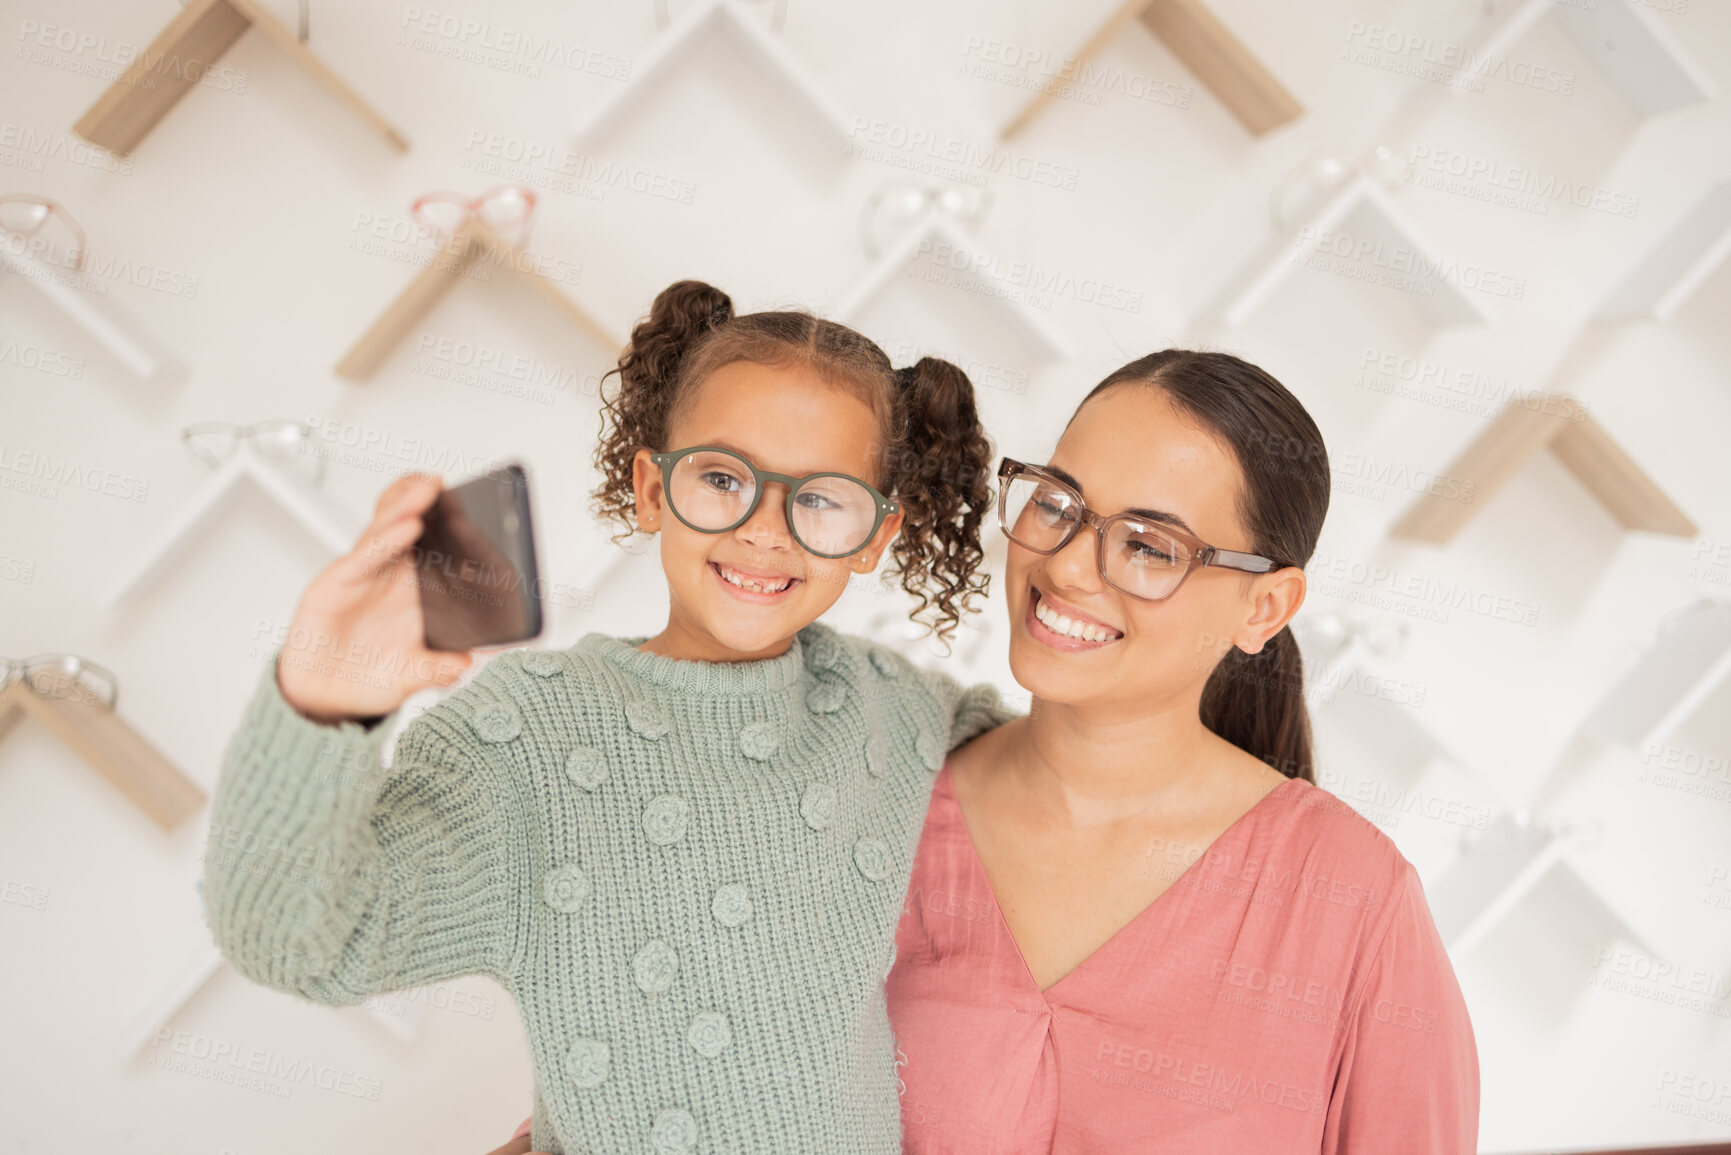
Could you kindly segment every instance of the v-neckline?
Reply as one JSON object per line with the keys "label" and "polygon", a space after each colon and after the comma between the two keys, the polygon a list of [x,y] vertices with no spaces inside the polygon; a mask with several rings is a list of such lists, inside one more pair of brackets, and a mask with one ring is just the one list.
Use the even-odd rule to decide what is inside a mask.
{"label": "v-neckline", "polygon": [[999,927],[1021,965],[1028,985],[1042,1001],[1049,1001],[1049,996],[1128,936],[1139,924],[1152,917],[1170,895],[1189,878],[1192,883],[1201,879],[1199,873],[1214,856],[1213,850],[1243,828],[1268,800],[1298,779],[1289,778],[1273,787],[1210,842],[1203,852],[1160,893],[1107,939],[1049,986],[1040,989],[1018,940],[1009,926],[1000,901],[979,853],[955,792],[949,762],[946,758],[939,775],[940,783],[967,845],[971,866],[991,896]]}

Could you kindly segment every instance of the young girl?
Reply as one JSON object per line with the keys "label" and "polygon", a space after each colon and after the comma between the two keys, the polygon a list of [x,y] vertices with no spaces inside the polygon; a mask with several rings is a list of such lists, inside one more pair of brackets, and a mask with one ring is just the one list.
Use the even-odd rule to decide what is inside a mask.
{"label": "young girl", "polygon": [[[991,458],[965,374],[931,358],[897,372],[877,346],[851,329],[792,311],[734,316],[727,296],[698,282],[663,290],[622,357],[603,446],[596,511],[658,534],[671,598],[667,628],[651,639],[588,634],[566,651],[507,651],[403,729],[390,769],[380,768],[383,720],[418,688],[455,683],[472,656],[424,650],[411,550],[439,482],[408,476],[386,490],[362,544],[319,576],[301,599],[289,637],[321,639],[318,654],[280,652],[230,742],[216,792],[203,892],[208,922],[223,953],[249,978],[331,1006],[470,973],[491,976],[516,998],[527,1030],[536,1082],[531,1140],[539,1151],[899,1152],[901,1137],[895,1060],[882,986],[933,777],[951,746],[1010,717],[987,685],[972,689],[814,621],[885,552],[942,637],[985,587],[978,536]],[[388,678],[357,678],[355,656],[391,655]]]}

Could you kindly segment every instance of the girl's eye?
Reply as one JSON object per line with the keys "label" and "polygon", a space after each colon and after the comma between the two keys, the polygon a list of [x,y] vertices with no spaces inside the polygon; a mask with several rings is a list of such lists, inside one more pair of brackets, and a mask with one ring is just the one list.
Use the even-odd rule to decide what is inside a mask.
{"label": "girl's eye", "polygon": [[841,504],[824,494],[807,489],[800,492],[797,496],[797,500],[802,506],[815,512],[825,512],[842,508]]}
{"label": "girl's eye", "polygon": [[1051,524],[1064,519],[1068,511],[1057,498],[1036,496],[1031,502],[1044,520]]}
{"label": "girl's eye", "polygon": [[742,483],[739,478],[719,470],[709,470],[700,475],[700,480],[703,484],[720,493],[738,493]]}

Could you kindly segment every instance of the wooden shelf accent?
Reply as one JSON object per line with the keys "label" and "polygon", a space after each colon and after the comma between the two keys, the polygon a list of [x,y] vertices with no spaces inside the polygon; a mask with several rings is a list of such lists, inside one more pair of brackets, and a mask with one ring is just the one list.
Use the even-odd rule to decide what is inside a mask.
{"label": "wooden shelf accent", "polygon": [[[988,260],[977,259],[980,247],[960,232],[951,222],[935,210],[929,209],[915,219],[831,309],[834,319],[849,324],[865,306],[891,283],[905,267],[919,259],[921,247],[933,241],[950,247],[963,258],[964,267],[969,270],[991,264]],[[1046,312],[1015,299],[988,292],[987,298],[999,302],[1018,325],[1036,337],[1054,358],[1066,359],[1073,355],[1070,342]],[[981,284],[990,287],[989,279],[980,277]]]}
{"label": "wooden shelf accent", "polygon": [[369,105],[308,48],[278,18],[254,0],[192,0],[135,59],[74,125],[75,133],[117,155],[129,155],[150,131],[200,80],[204,74],[248,28],[256,28],[400,153],[410,147],[402,133]]}
{"label": "wooden shelf accent", "polygon": [[[1524,0],[1509,6],[1510,14],[1466,54],[1469,59],[1489,63],[1506,57],[1525,32],[1547,17],[1555,20],[1578,47],[1640,116],[1650,116],[1711,99],[1718,91],[1709,74],[1693,61],[1661,21],[1638,4],[1621,1],[1586,5],[1562,4],[1552,0]],[[1449,87],[1458,94],[1483,70],[1464,69]]]}
{"label": "wooden shelf accent", "polygon": [[[1305,108],[1200,0],[1127,0],[1072,57],[1078,69],[1134,20],[1140,20],[1254,136],[1261,136],[1298,118]],[[1000,134],[1007,139],[1018,134],[1074,80],[1056,78],[1036,93]]]}
{"label": "wooden shelf accent", "polygon": [[1393,536],[1445,545],[1536,453],[1548,448],[1611,513],[1625,529],[1684,537],[1694,537],[1698,527],[1573,399],[1551,394],[1541,394],[1510,404],[1480,437],[1447,466],[1446,473],[1475,487],[1471,503],[1428,493],[1422,496],[1391,530]]}
{"label": "wooden shelf accent", "polygon": [[370,377],[389,354],[476,260],[484,257],[524,277],[528,283],[571,322],[611,351],[622,349],[624,342],[554,283],[533,271],[531,259],[521,250],[507,242],[471,215],[434,260],[426,266],[336,365],[337,374],[356,381]]}
{"label": "wooden shelf accent", "polygon": [[1712,186],[1623,279],[1599,307],[1595,315],[1600,318],[1646,318],[1666,322],[1731,258],[1731,180]]}
{"label": "wooden shelf accent", "polygon": [[26,254],[8,252],[0,245],[0,266],[32,283],[52,303],[140,380],[155,384],[174,384],[185,377],[186,367],[177,356],[169,352],[137,323],[120,312],[112,305],[99,306],[92,297],[69,282],[76,279],[77,274],[48,264]]}
{"label": "wooden shelf accent", "polygon": [[295,477],[262,458],[243,444],[236,452],[153,539],[131,564],[121,569],[98,599],[104,610],[114,606],[173,554],[177,545],[188,536],[237,485],[249,482],[261,490],[328,550],[338,556],[352,549],[365,523],[344,512],[332,508],[323,496]]}
{"label": "wooden shelf accent", "polygon": [[737,0],[702,0],[680,17],[639,58],[629,79],[604,99],[572,120],[570,131],[578,142],[588,141],[620,117],[651,86],[658,75],[671,71],[676,62],[702,41],[717,33],[726,33],[766,71],[780,78],[824,128],[839,150],[845,151],[852,141],[849,120],[797,60],[749,14],[742,10]]}
{"label": "wooden shelf accent", "polygon": [[170,831],[203,806],[206,792],[167,760],[159,751],[114,712],[89,701],[43,696],[15,682],[0,691],[0,737],[27,716],[39,722],[113,784],[165,831]]}

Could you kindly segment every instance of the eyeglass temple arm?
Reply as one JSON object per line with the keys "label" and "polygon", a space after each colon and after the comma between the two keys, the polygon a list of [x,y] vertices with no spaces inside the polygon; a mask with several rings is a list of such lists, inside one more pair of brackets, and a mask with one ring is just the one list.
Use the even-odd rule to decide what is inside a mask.
{"label": "eyeglass temple arm", "polygon": [[1266,573],[1278,568],[1277,563],[1260,555],[1244,552],[1214,548],[1204,564],[1236,569],[1256,573]]}

